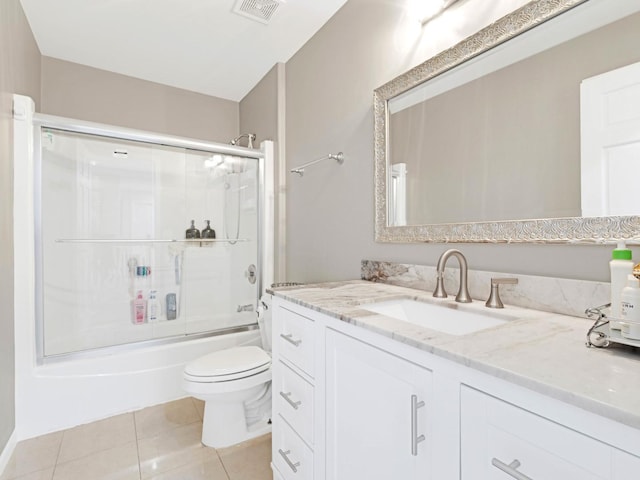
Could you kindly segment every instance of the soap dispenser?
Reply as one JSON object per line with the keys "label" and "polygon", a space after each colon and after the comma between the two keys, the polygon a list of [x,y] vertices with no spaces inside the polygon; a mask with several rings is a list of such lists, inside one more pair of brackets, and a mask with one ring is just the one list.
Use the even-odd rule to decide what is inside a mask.
{"label": "soap dispenser", "polygon": [[185,234],[185,238],[188,239],[193,239],[200,238],[200,232],[195,226],[195,221],[191,219],[191,224],[189,228],[186,230]]}
{"label": "soap dispenser", "polygon": [[216,235],[215,230],[211,228],[210,224],[210,220],[205,220],[206,224],[206,226],[202,231],[202,238],[215,239]]}
{"label": "soap dispenser", "polygon": [[627,283],[628,275],[633,273],[634,264],[632,260],[632,254],[631,250],[627,249],[624,242],[619,242],[617,248],[612,251],[612,259],[610,262],[611,294],[611,318],[609,324],[610,329],[615,329],[620,330],[621,326],[618,320],[622,317],[621,294]]}

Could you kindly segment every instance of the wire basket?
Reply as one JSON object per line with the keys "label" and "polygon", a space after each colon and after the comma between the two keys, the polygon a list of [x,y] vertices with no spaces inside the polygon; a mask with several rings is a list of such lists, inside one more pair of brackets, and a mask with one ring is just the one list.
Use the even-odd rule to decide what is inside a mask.
{"label": "wire basket", "polygon": [[[596,318],[595,322],[588,331],[586,345],[590,347],[602,348],[607,347],[613,342],[632,346],[636,347],[640,347],[640,321],[632,321],[624,319],[613,318],[610,313],[610,303],[601,306],[588,308],[585,312],[587,318]],[[612,320],[622,328],[611,328]]]}

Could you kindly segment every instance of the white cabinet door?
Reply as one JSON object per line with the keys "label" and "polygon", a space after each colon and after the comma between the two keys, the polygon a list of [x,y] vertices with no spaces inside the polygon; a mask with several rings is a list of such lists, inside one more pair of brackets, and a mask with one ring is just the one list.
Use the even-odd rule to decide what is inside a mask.
{"label": "white cabinet door", "polygon": [[431,478],[430,468],[431,442],[437,441],[430,436],[430,416],[437,413],[430,411],[431,371],[401,358],[340,333],[328,329],[326,335],[326,432],[327,478],[334,480],[380,480],[399,479],[406,480]]}
{"label": "white cabinet door", "polygon": [[506,480],[511,479],[526,480],[603,480],[611,478],[611,447],[556,423],[479,391],[463,386],[461,392],[461,480]]}
{"label": "white cabinet door", "polygon": [[613,480],[630,480],[640,478],[640,458],[619,450],[615,449],[613,456]]}

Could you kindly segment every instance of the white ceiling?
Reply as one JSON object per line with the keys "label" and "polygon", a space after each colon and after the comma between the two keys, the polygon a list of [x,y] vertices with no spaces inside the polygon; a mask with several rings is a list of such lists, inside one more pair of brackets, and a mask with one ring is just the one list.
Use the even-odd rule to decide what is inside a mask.
{"label": "white ceiling", "polygon": [[240,101],[277,62],[285,62],[316,33],[347,0],[283,0],[268,24],[263,24],[234,13],[234,0],[20,0],[40,50],[43,55],[197,92],[236,101]]}

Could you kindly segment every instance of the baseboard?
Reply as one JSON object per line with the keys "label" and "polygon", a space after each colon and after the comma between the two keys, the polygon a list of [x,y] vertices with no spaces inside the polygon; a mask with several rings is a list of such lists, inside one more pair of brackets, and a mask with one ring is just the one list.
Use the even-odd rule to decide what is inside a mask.
{"label": "baseboard", "polygon": [[6,444],[4,448],[0,454],[0,477],[2,476],[11,457],[15,449],[17,443],[17,439],[16,430],[14,429]]}

